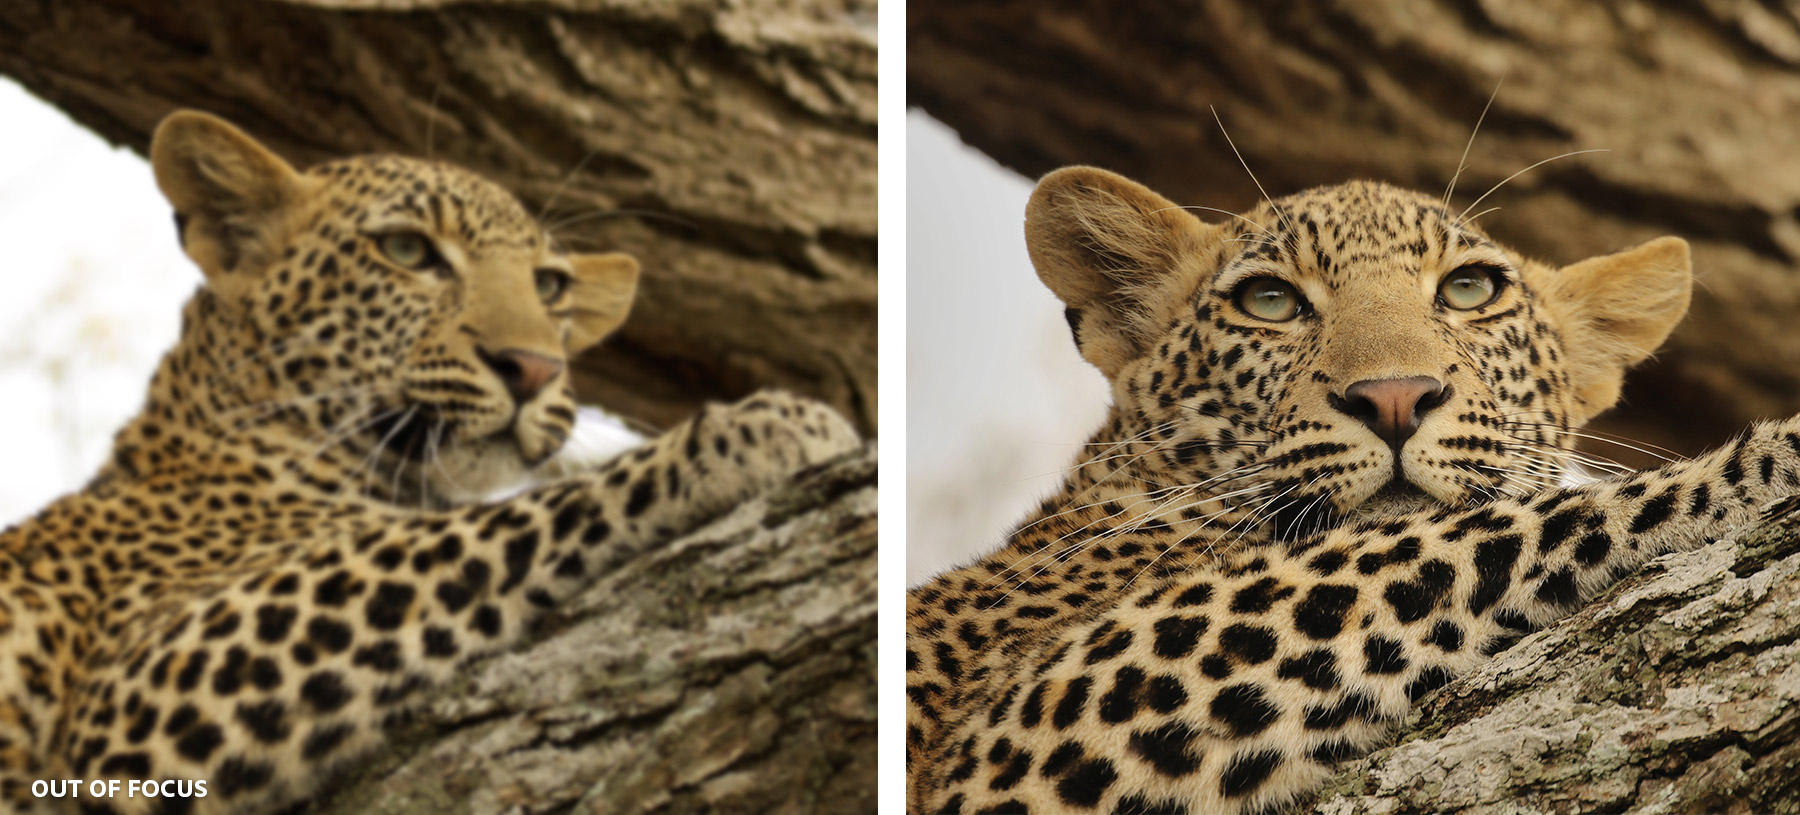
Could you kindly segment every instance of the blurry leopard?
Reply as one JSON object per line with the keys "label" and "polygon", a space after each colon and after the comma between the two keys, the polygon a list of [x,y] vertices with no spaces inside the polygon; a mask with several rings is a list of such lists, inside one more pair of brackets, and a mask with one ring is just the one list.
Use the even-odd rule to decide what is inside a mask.
{"label": "blurry leopard", "polygon": [[[204,113],[178,112],[159,125],[150,150],[156,181],[173,206],[184,249],[205,275],[186,308],[179,340],[157,367],[141,412],[118,432],[110,459],[88,485],[0,535],[0,810],[57,811],[68,802],[32,797],[33,779],[203,780],[205,797],[80,797],[84,812],[249,812],[305,800],[329,771],[380,743],[381,728],[469,657],[506,647],[539,615],[598,574],[701,524],[803,467],[858,445],[854,430],[828,407],[773,391],[714,408],[621,456],[550,479],[576,416],[566,361],[621,325],[634,296],[639,266],[625,254],[565,254],[501,187],[454,166],[394,156],[353,157],[298,171],[233,126]],[[528,488],[503,500],[470,500],[523,478]]]}
{"label": "blurry leopard", "polygon": [[1111,380],[1111,413],[1052,495],[994,552],[911,590],[907,624],[909,806],[913,812],[1229,813],[1278,809],[1372,746],[1419,698],[1566,613],[1657,554],[1706,542],[1750,522],[1800,484],[1800,420],[1761,424],[1714,453],[1644,472],[1583,477],[1575,430],[1617,401],[1624,370],[1648,357],[1685,313],[1692,285],[1687,244],[1670,237],[1559,268],[1519,256],[1431,197],[1368,181],[1311,189],[1211,224],[1133,181],[1095,168],[1065,168],[1042,179],[1026,210],[1027,246],[1041,278],[1061,300],[1078,350]]}

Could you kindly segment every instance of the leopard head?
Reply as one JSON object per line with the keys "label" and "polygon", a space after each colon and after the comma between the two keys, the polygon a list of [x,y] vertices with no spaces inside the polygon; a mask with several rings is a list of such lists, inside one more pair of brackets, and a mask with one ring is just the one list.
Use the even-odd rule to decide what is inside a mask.
{"label": "leopard head", "polygon": [[1125,177],[1079,166],[1044,177],[1027,206],[1028,249],[1042,280],[1062,300],[1080,353],[1109,377],[1114,402],[1111,419],[1080,471],[1086,479],[1146,485],[1192,513],[1216,512],[1285,539],[1324,529],[1355,515],[1464,503],[1540,489],[1570,476],[1576,429],[1617,401],[1624,371],[1654,352],[1686,311],[1692,286],[1688,248],[1679,238],[1662,238],[1628,250],[1558,267],[1523,258],[1433,198],[1379,183],[1356,182],[1307,190],[1210,223]]}
{"label": "leopard head", "polygon": [[211,115],[188,111],[169,115],[154,133],[150,156],[158,185],[173,206],[184,249],[206,277],[187,313],[190,367],[211,372],[197,400],[213,422],[233,426],[271,414],[328,445],[340,440],[361,456],[394,461],[396,482],[408,463],[442,492],[465,481],[487,482],[536,465],[560,449],[576,417],[567,361],[622,325],[629,311],[639,274],[637,262],[624,254],[577,254],[561,251],[511,194],[490,181],[448,164],[396,156],[360,156],[297,170],[243,132]]}

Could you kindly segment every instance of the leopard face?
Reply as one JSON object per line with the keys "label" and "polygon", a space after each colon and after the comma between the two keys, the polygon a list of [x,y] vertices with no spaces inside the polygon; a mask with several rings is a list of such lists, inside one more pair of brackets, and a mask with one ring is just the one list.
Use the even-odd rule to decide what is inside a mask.
{"label": "leopard face", "polygon": [[1616,401],[1623,369],[1648,355],[1686,311],[1686,245],[1672,239],[1560,269],[1523,258],[1429,197],[1370,181],[1318,188],[1268,202],[1235,218],[1210,225],[1131,181],[1090,168],[1072,168],[1045,178],[1028,209],[1027,238],[1040,275],[1065,302],[1077,345],[1112,381],[1113,415],[1076,477],[1122,490],[1128,485],[1160,515],[1228,522],[1244,534],[1292,538],[1326,530],[1360,514],[1387,515],[1434,504],[1464,504],[1551,487],[1573,475],[1575,428]]}
{"label": "leopard face", "polygon": [[152,155],[159,183],[175,207],[185,248],[207,275],[207,284],[187,315],[213,334],[217,360],[195,360],[222,367],[205,405],[214,424],[238,429],[247,422],[284,421],[322,445],[336,445],[366,459],[369,478],[389,481],[397,490],[466,497],[513,478],[556,452],[568,436],[575,416],[567,360],[622,324],[634,293],[638,265],[628,256],[565,254],[508,192],[475,174],[450,165],[394,156],[369,156],[330,162],[298,172],[229,124],[202,114],[171,116],[159,130]]}

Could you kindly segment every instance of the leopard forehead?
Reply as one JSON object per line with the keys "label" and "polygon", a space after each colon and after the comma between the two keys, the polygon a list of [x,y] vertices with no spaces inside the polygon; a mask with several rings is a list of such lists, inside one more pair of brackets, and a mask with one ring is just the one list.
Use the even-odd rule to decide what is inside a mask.
{"label": "leopard forehead", "polygon": [[368,227],[408,224],[454,240],[471,252],[511,251],[538,252],[552,250],[544,230],[508,190],[478,174],[450,164],[392,155],[350,157],[321,164],[304,171],[303,176],[321,182],[320,197],[334,206],[333,210]]}
{"label": "leopard forehead", "polygon": [[1362,282],[1391,283],[1434,271],[1434,264],[1479,261],[1510,264],[1518,262],[1515,255],[1494,241],[1462,213],[1451,212],[1443,200],[1381,182],[1355,181],[1314,188],[1261,204],[1230,225],[1238,231],[1232,244],[1239,250],[1218,272],[1221,278],[1258,270],[1283,269],[1327,287],[1346,287]]}

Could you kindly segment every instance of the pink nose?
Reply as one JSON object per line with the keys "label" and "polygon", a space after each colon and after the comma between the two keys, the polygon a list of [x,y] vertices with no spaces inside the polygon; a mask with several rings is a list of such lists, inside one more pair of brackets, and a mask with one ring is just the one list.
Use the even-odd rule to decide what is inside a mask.
{"label": "pink nose", "polygon": [[1423,376],[1359,381],[1349,386],[1342,397],[1333,400],[1334,407],[1358,420],[1397,450],[1416,432],[1424,415],[1448,399],[1448,389],[1435,378]]}
{"label": "pink nose", "polygon": [[480,356],[502,381],[515,400],[521,404],[535,397],[560,374],[564,366],[563,360],[538,353],[517,349],[507,349],[496,352],[479,351]]}

